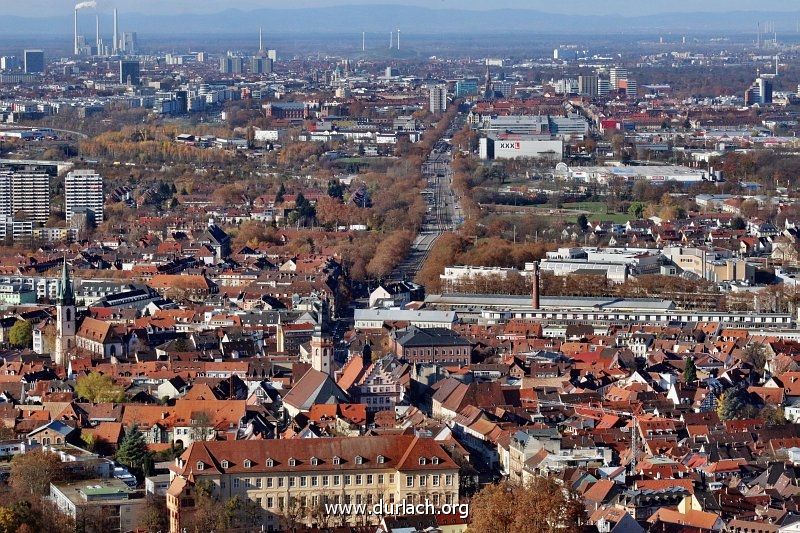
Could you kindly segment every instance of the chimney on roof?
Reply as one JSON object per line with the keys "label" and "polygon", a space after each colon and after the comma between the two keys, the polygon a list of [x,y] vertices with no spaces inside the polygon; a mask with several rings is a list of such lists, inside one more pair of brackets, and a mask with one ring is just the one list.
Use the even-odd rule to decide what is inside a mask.
{"label": "chimney on roof", "polygon": [[533,276],[531,297],[532,299],[532,307],[536,310],[540,309],[540,277],[539,262],[534,260],[533,265]]}

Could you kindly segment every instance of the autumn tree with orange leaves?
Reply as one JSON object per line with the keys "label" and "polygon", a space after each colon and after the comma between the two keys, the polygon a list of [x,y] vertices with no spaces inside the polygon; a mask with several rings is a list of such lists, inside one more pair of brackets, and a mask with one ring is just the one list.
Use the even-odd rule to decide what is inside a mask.
{"label": "autumn tree with orange leaves", "polygon": [[586,512],[580,497],[574,490],[563,486],[552,478],[537,476],[524,485],[506,481],[487,486],[473,497],[471,503],[471,522],[467,531],[471,533],[484,532],[503,533],[576,533],[582,530],[583,525],[586,521]]}

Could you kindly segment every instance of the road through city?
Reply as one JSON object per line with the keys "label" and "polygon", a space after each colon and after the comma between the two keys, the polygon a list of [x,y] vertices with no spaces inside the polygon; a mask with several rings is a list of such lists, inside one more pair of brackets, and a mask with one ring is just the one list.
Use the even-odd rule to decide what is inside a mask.
{"label": "road through city", "polygon": [[452,152],[453,148],[449,140],[463,125],[465,118],[463,114],[458,114],[445,132],[442,138],[437,141],[423,165],[422,171],[427,181],[427,187],[422,192],[427,205],[427,212],[420,231],[414,240],[407,256],[393,272],[391,278],[397,280],[413,280],[421,268],[439,237],[444,233],[455,229],[462,223],[462,216],[453,187]]}

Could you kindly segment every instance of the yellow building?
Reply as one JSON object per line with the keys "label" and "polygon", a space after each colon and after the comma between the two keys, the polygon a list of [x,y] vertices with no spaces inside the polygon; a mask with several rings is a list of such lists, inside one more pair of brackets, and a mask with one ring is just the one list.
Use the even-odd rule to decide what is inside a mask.
{"label": "yellow building", "polygon": [[[368,512],[381,501],[384,508],[402,502],[421,504],[427,502],[437,509],[458,503],[458,466],[439,443],[429,438],[422,438],[411,435],[386,435],[365,437],[340,437],[323,439],[216,441],[194,443],[174,464],[167,496],[171,533],[179,533],[191,517],[194,508],[197,482],[210,482],[214,495],[224,500],[238,496],[256,503],[262,509],[262,523],[267,532],[279,529],[289,513],[298,522],[308,524],[318,523],[321,514],[327,514],[328,524],[347,523],[375,523],[379,517]],[[334,516],[322,512],[326,504],[366,504],[366,515],[356,512],[346,516]]]}

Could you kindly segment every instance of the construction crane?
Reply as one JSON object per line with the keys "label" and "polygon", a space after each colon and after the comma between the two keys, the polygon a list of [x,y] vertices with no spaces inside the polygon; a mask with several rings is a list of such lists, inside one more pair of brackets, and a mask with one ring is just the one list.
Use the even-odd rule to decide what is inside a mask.
{"label": "construction crane", "polygon": [[639,415],[626,411],[611,409],[601,406],[568,403],[566,402],[543,400],[535,400],[539,406],[568,407],[575,409],[580,409],[596,411],[606,414],[629,417],[632,421],[630,441],[631,450],[630,473],[633,474],[637,463],[638,447],[638,419]]}

